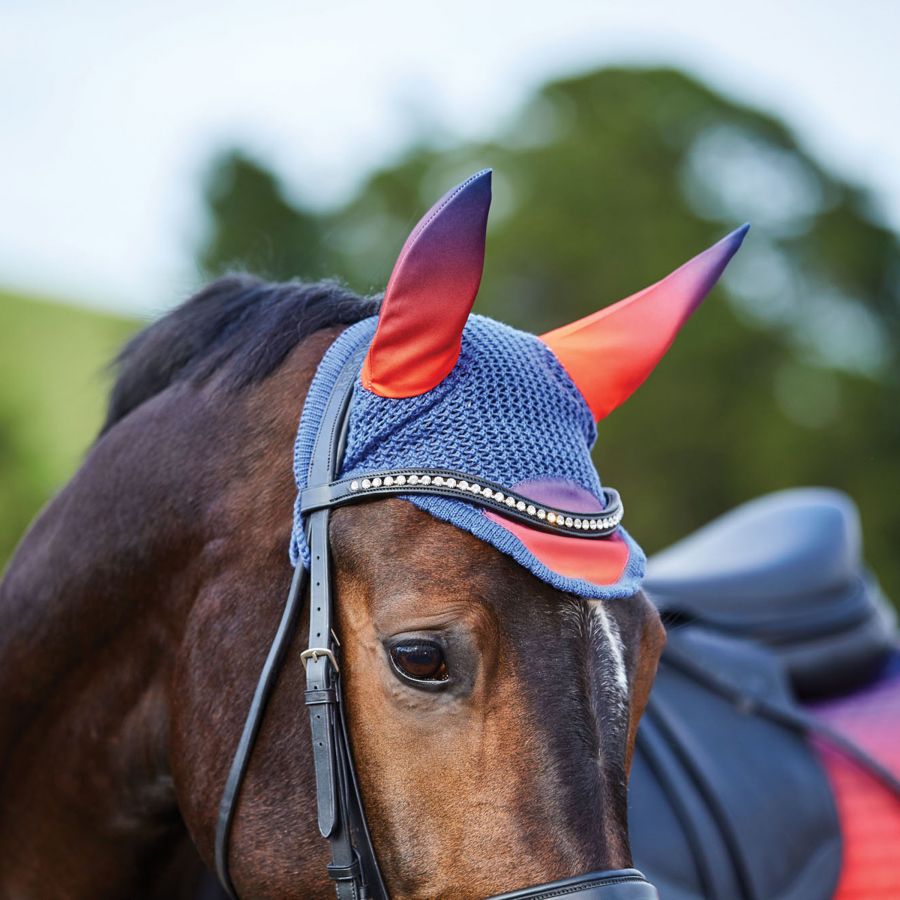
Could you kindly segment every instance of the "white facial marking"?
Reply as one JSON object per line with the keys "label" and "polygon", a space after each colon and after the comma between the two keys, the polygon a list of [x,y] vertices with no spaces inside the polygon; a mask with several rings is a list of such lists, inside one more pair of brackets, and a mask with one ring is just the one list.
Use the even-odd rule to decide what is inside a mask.
{"label": "white facial marking", "polygon": [[620,693],[620,699],[624,704],[627,699],[629,690],[626,669],[624,659],[624,650],[617,624],[608,614],[601,601],[595,600],[588,601],[595,620],[599,625],[610,653],[610,661],[616,686]]}

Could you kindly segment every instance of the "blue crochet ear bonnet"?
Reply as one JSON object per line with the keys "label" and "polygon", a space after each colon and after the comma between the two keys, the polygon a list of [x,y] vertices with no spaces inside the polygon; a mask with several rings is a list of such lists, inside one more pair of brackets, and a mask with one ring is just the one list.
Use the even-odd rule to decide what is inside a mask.
{"label": "blue crochet ear bonnet", "polygon": [[[460,357],[451,374],[433,390],[416,397],[396,399],[379,396],[357,382],[354,388],[342,477],[390,468],[446,468],[480,475],[483,479],[514,487],[532,482],[557,482],[594,497],[595,510],[602,509],[600,481],[589,454],[597,434],[592,415],[580,393],[547,346],[535,337],[485,317],[472,315],[464,329]],[[628,561],[616,583],[600,585],[554,572],[506,528],[489,518],[483,507],[446,497],[408,496],[408,500],[435,517],[471,533],[512,557],[537,577],[563,591],[590,598],[631,596],[639,587],[644,573],[645,554],[622,528],[618,529],[628,548]],[[341,369],[360,347],[370,344],[378,321],[371,317],[348,328],[326,352],[310,387],[303,410],[294,454],[294,471],[299,491],[306,487],[313,445],[326,402]],[[308,565],[309,559],[298,502],[295,514],[290,558]],[[560,539],[585,545],[589,542],[573,537]]]}
{"label": "blue crochet ear bonnet", "polygon": [[[490,200],[490,172],[479,173],[449,193],[422,219],[405,244],[389,281],[379,315],[348,327],[326,352],[311,383],[303,409],[294,452],[294,472],[299,492],[306,489],[312,451],[328,398],[340,373],[352,358],[366,352],[361,374],[354,387],[341,478],[391,469],[450,469],[499,484],[537,503],[596,516],[603,513],[604,494],[591,458],[597,422],[628,397],[648,375],[740,245],[747,228],[739,229],[655,285],[581,320],[538,337],[470,312],[481,279],[487,213]],[[643,551],[620,525],[609,537],[549,534],[453,496],[399,495],[426,512],[485,541],[555,588],[581,597],[611,599],[631,596],[639,589],[646,565]],[[304,521],[297,498],[290,551],[293,564],[309,564]]]}

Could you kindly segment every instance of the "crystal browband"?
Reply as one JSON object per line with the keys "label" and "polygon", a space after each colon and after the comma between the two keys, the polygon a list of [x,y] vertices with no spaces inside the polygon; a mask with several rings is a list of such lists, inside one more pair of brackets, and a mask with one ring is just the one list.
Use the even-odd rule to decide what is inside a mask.
{"label": "crystal browband", "polygon": [[541,504],[511,489],[475,476],[444,469],[394,469],[358,475],[338,480],[326,485],[309,487],[301,494],[301,513],[306,514],[317,509],[339,506],[369,498],[390,495],[437,495],[470,502],[547,532],[587,538],[609,537],[618,527],[623,517],[623,506],[618,492],[611,488],[602,488],[604,509],[594,512],[572,511]]}

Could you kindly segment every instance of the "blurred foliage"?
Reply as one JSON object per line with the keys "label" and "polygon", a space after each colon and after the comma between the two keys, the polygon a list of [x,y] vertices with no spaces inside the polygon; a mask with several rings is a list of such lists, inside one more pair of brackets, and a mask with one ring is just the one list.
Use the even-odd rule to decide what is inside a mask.
{"label": "blurred foliage", "polygon": [[31,519],[52,494],[70,477],[99,428],[103,414],[108,380],[104,368],[123,342],[138,326],[137,321],[0,292],[0,481],[0,569],[4,565]]}
{"label": "blurred foliage", "polygon": [[212,169],[203,189],[209,213],[215,226],[207,244],[200,253],[200,266],[208,272],[240,268],[277,280],[287,280],[301,273],[308,281],[329,274],[321,265],[321,224],[318,216],[290,204],[273,174],[238,154],[227,154]]}
{"label": "blurred foliage", "polygon": [[595,457],[601,474],[627,497],[629,528],[653,552],[737,504],[776,489],[805,484],[831,485],[850,492],[862,510],[868,558],[895,599],[900,598],[900,326],[900,252],[895,234],[878,223],[871,197],[825,170],[795,139],[785,124],[755,109],[741,106],[675,70],[605,70],[547,85],[491,142],[436,148],[424,141],[396,163],[374,174],[346,206],[322,213],[293,204],[272,172],[237,151],[218,158],[206,184],[213,227],[200,255],[210,274],[244,264],[279,276],[339,275],[361,292],[382,290],[400,246],[422,212],[449,187],[483,165],[495,169],[486,271],[476,310],[536,332],[585,315],[656,280],[747,219],[755,225],[722,285],[686,329],[655,376],[602,426]]}

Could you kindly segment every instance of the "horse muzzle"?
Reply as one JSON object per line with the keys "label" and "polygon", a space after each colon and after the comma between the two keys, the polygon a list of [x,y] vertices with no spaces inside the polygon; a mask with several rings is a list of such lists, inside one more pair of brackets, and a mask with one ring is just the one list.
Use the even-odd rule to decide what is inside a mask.
{"label": "horse muzzle", "polygon": [[565,898],[565,900],[658,900],[659,896],[655,887],[644,879],[643,874],[634,868],[608,871],[597,871],[575,877],[525,888],[493,896],[487,900],[551,900],[551,898]]}

